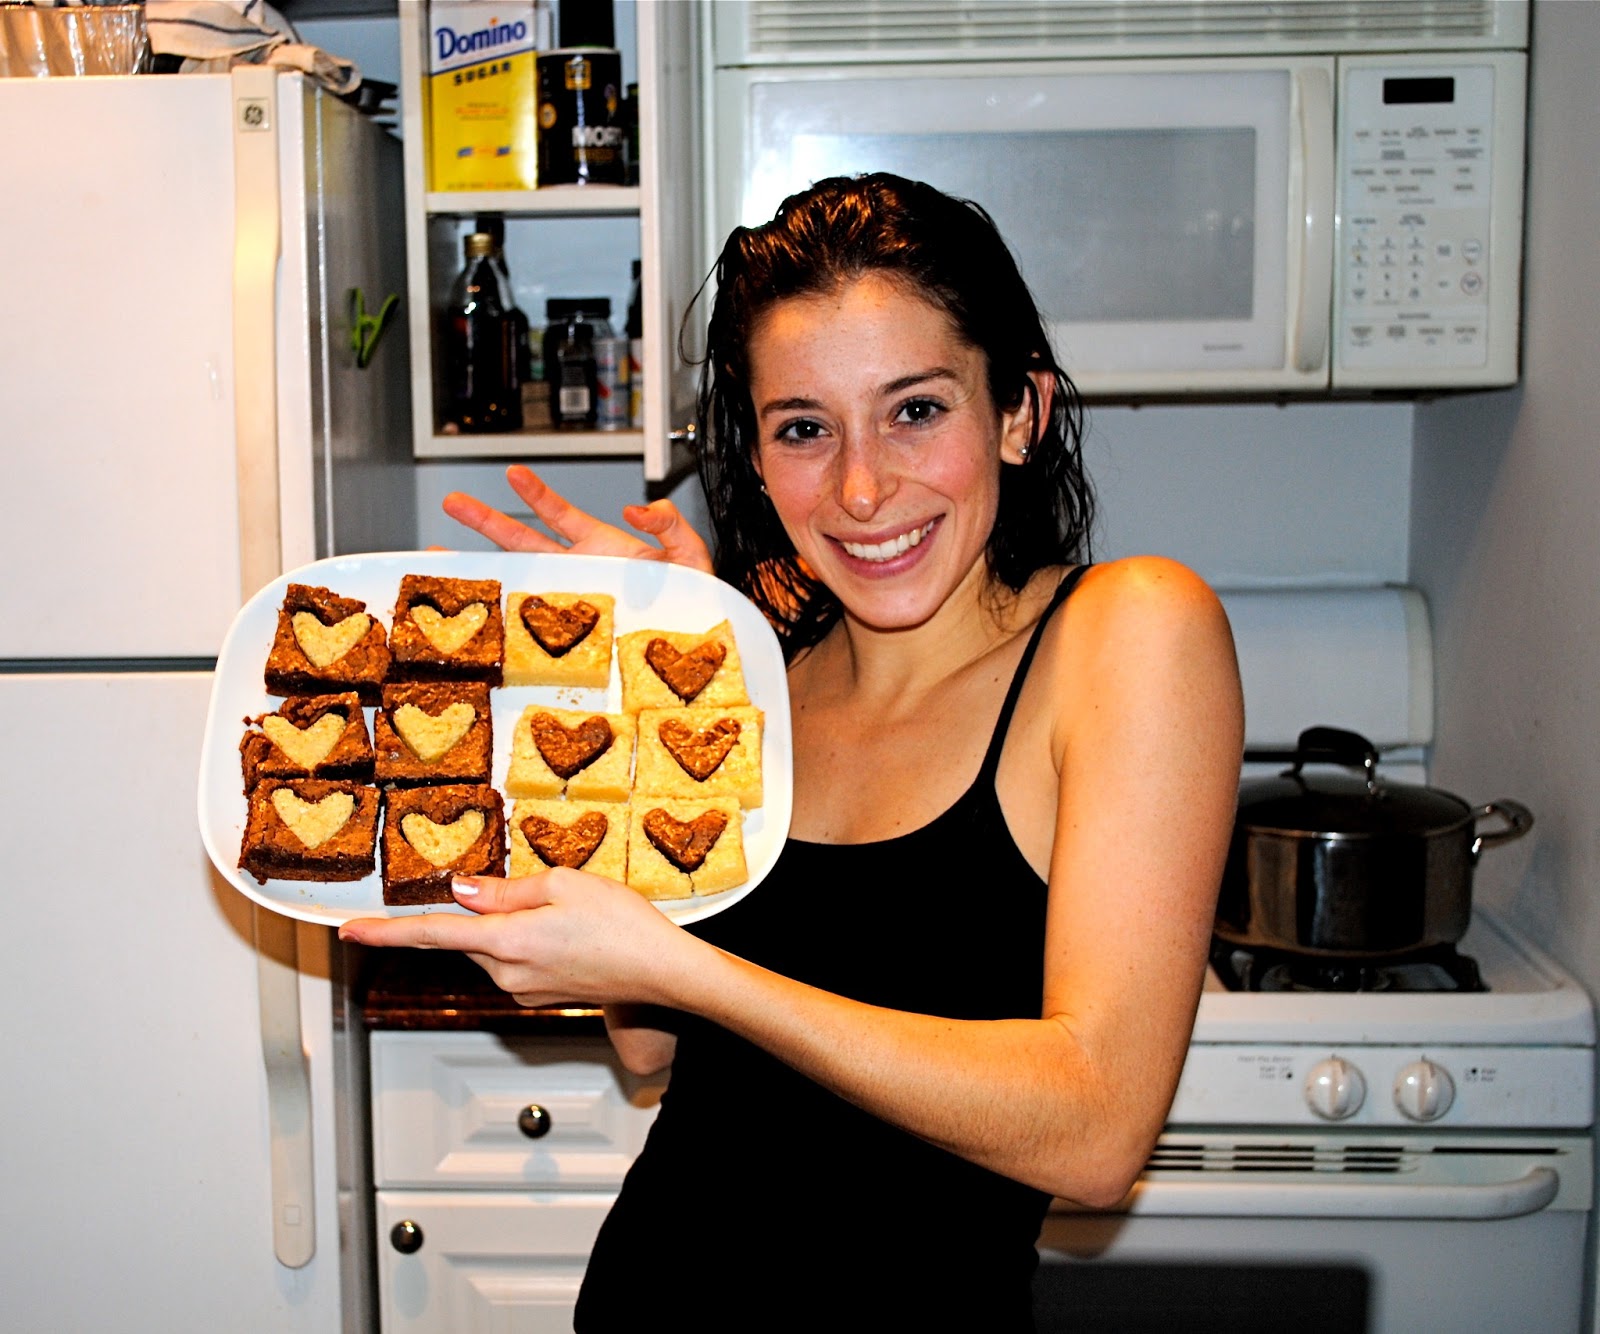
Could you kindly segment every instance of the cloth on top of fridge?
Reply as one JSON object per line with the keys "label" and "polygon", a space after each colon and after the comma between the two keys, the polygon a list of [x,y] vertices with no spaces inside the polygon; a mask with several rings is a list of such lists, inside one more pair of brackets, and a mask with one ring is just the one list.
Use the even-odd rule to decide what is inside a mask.
{"label": "cloth on top of fridge", "polygon": [[291,22],[263,0],[145,0],[146,20],[153,52],[183,57],[182,72],[224,72],[237,63],[259,63],[299,69],[336,94],[350,93],[361,84],[361,74],[354,62],[334,56],[318,47],[302,43]]}

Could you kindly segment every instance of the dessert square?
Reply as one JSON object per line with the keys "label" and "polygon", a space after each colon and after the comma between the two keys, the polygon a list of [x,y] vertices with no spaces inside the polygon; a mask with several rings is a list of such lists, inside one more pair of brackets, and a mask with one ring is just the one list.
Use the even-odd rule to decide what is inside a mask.
{"label": "dessert square", "polygon": [[560,796],[587,800],[620,802],[628,800],[637,725],[632,716],[547,708],[538,705],[526,707],[515,726],[505,787],[508,795],[518,798]]}
{"label": "dessert square", "polygon": [[748,879],[742,836],[742,817],[739,802],[732,797],[678,798],[636,798],[631,807],[626,884],[649,899],[688,898],[692,893],[708,894],[731,888]]}
{"label": "dessert square", "polygon": [[504,683],[508,686],[563,686],[605,689],[610,683],[615,599],[608,594],[539,593],[511,592],[506,597]]}
{"label": "dessert square", "polygon": [[289,697],[276,712],[245,719],[248,729],[239,742],[244,790],[248,793],[262,778],[299,778],[340,779],[367,782],[373,781],[374,755],[358,693],[353,691],[335,694]]}
{"label": "dessert square", "polygon": [[273,644],[266,662],[264,675],[267,692],[282,696],[324,694],[355,690],[365,704],[376,704],[391,661],[384,627],[366,612],[366,604],[360,600],[342,597],[323,587],[290,583],[279,611]]}
{"label": "dessert square", "polygon": [[453,875],[504,875],[506,855],[503,803],[498,792],[490,786],[462,784],[399,789],[388,792],[382,842],[383,902],[392,906],[453,902],[450,885]]}
{"label": "dessert square", "polygon": [[471,680],[494,686],[501,685],[504,641],[499,582],[410,574],[402,576],[390,633],[390,681]]}
{"label": "dessert square", "polygon": [[408,786],[430,783],[489,783],[492,758],[492,717],[489,686],[477,682],[416,682],[387,684],[382,690],[382,704],[374,718],[377,781],[381,784]]}
{"label": "dessert square", "polygon": [[629,832],[629,807],[625,804],[600,802],[527,799],[514,802],[509,831],[510,874],[514,877],[539,874],[559,865],[579,869],[622,882],[625,878]]}
{"label": "dessert square", "polygon": [[618,637],[617,646],[623,710],[634,714],[646,708],[717,707],[750,703],[730,622],[725,620],[703,633],[640,629]]}
{"label": "dessert square", "polygon": [[723,708],[686,708],[642,711],[638,717],[638,753],[634,789],[636,794],[689,797],[732,796],[749,809],[763,803],[761,748],[762,711],[749,705]]}
{"label": "dessert square", "polygon": [[352,782],[310,778],[281,780],[264,778],[249,793],[246,827],[241,842],[240,867],[264,884],[269,879],[302,880],[329,882],[359,880],[372,873],[381,795],[376,788]]}

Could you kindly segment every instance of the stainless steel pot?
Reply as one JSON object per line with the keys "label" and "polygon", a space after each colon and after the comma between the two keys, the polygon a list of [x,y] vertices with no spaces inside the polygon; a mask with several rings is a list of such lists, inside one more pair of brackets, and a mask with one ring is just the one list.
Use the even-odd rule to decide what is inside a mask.
{"label": "stainless steel pot", "polygon": [[[1378,751],[1366,738],[1340,729],[1316,726],[1301,733],[1294,752],[1246,752],[1246,759],[1290,759],[1293,765],[1275,778],[1242,783],[1237,817],[1218,906],[1216,935],[1235,944],[1322,956],[1380,958],[1459,940],[1470,918],[1472,873],[1483,848],[1520,837],[1533,826],[1533,815],[1518,802],[1503,799],[1476,807],[1439,788],[1384,781],[1377,774]],[[1313,763],[1357,770],[1362,774],[1305,772]],[[1478,833],[1478,823],[1491,817],[1504,821],[1502,829]]]}

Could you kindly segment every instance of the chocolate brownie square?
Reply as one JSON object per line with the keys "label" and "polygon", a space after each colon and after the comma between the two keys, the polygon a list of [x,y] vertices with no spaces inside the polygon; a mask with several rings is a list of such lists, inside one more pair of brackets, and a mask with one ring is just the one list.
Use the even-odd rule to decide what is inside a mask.
{"label": "chocolate brownie square", "polygon": [[457,875],[504,875],[506,860],[506,837],[502,797],[492,786],[463,784],[397,789],[387,794],[382,847],[383,901],[390,906],[452,902],[451,879]]}
{"label": "chocolate brownie square", "polygon": [[279,611],[274,641],[265,665],[266,691],[281,696],[326,694],[354,690],[366,704],[378,704],[381,685],[388,675],[390,654],[383,625],[367,613],[364,601],[342,597],[323,587],[290,583]]}
{"label": "chocolate brownie square", "polygon": [[400,786],[447,783],[489,783],[492,755],[492,720],[489,686],[479,683],[418,682],[385,685],[382,694],[382,706],[375,716],[376,778],[380,784]]}
{"label": "chocolate brownie square", "polygon": [[374,872],[375,846],[381,798],[377,788],[352,782],[320,779],[263,779],[249,792],[247,822],[241,845],[240,867],[264,884],[267,879],[330,881],[357,881]]}
{"label": "chocolate brownie square", "polygon": [[503,673],[504,637],[500,582],[409,574],[402,577],[390,637],[390,681],[467,680],[500,687]]}
{"label": "chocolate brownie square", "polygon": [[337,694],[289,697],[278,711],[244,719],[249,729],[239,741],[244,789],[248,793],[262,777],[282,779],[304,777],[372,782],[375,759],[358,694],[353,691]]}

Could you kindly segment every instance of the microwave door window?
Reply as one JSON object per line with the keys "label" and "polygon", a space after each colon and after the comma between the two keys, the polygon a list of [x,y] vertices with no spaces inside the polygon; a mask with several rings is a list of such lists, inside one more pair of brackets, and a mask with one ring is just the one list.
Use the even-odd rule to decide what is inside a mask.
{"label": "microwave door window", "polygon": [[[791,142],[791,189],[831,176],[886,171],[933,184],[944,191],[982,203],[1012,246],[1043,313],[1053,324],[1249,321],[1254,309],[1256,132],[1248,128],[1219,128],[954,134],[800,134]],[[1019,191],[1014,187],[1019,174],[1051,187]]]}

